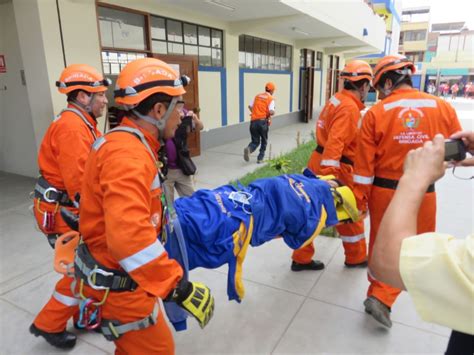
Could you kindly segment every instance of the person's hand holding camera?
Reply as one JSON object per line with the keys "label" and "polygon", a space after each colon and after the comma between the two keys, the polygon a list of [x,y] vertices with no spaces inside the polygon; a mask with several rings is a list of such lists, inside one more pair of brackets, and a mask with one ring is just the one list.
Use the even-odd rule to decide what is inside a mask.
{"label": "person's hand holding camera", "polygon": [[432,141],[425,142],[423,146],[409,152],[406,157],[404,164],[404,174],[401,178],[415,182],[416,180],[418,186],[422,189],[426,190],[431,184],[440,178],[445,175],[446,163],[444,162],[445,150],[445,142],[444,138],[441,134],[437,134]]}
{"label": "person's hand holding camera", "polygon": [[[474,155],[474,131],[461,131],[463,132],[458,132],[454,134],[449,138],[454,139],[460,139],[463,141],[467,151],[472,155]],[[456,166],[474,166],[474,157],[470,157],[470,158],[465,159],[462,161],[455,163]]]}

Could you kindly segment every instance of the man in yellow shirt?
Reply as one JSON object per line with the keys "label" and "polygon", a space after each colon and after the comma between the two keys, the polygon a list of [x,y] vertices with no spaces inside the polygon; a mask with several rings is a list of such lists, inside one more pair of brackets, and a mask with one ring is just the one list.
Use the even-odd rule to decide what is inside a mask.
{"label": "man in yellow shirt", "polygon": [[[405,160],[404,172],[393,199],[386,211],[380,226],[369,266],[370,271],[376,279],[409,292],[420,315],[424,320],[440,324],[453,329],[446,354],[474,354],[474,322],[473,311],[474,289],[474,234],[464,239],[457,239],[452,236],[438,233],[431,233],[416,235],[418,213],[424,194],[429,186],[444,175],[446,167],[444,160],[445,144],[443,135],[436,135],[433,140],[425,143],[423,147],[410,151]],[[474,132],[458,132],[450,138],[462,139],[469,153],[474,154]],[[474,166],[474,158],[470,158],[456,164],[462,166]]]}

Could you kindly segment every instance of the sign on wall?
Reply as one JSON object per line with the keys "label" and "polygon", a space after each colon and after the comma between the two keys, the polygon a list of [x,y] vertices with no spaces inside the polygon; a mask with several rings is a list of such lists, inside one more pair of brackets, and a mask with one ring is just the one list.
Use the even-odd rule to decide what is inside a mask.
{"label": "sign on wall", "polygon": [[0,73],[6,73],[6,66],[5,57],[4,55],[0,55]]}

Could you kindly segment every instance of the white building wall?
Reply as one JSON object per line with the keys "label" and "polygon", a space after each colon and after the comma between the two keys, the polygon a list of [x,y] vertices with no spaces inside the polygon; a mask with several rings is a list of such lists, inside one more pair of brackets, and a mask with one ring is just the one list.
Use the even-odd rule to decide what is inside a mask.
{"label": "white building wall", "polygon": [[[208,130],[220,127],[222,126],[221,121],[221,81],[219,72],[207,72],[201,71],[198,76],[199,80],[198,86],[200,103],[206,102],[204,105],[200,104],[201,111],[200,112],[200,117],[204,124],[204,129]],[[208,83],[212,83],[212,88],[210,88]]]}
{"label": "white building wall", "polygon": [[36,157],[37,150],[34,132],[27,88],[21,81],[21,70],[24,70],[14,12],[13,3],[0,4],[0,53],[5,55],[7,73],[0,73],[0,170],[7,171],[18,174],[33,176],[37,174]]}

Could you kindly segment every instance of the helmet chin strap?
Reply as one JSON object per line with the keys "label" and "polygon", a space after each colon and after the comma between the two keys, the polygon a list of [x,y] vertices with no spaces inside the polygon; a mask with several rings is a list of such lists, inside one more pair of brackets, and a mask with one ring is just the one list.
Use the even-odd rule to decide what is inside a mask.
{"label": "helmet chin strap", "polygon": [[85,111],[95,120],[96,118],[92,111],[92,107],[94,103],[96,97],[94,93],[90,93],[90,99],[88,103],[88,104],[85,105],[76,100],[73,101],[74,103]]}
{"label": "helmet chin strap", "polygon": [[173,112],[178,100],[178,97],[173,97],[173,98],[164,114],[160,120],[156,119],[147,115],[144,115],[135,110],[132,109],[132,112],[139,118],[155,126],[158,130],[160,139],[163,139],[163,132],[167,122]]}

